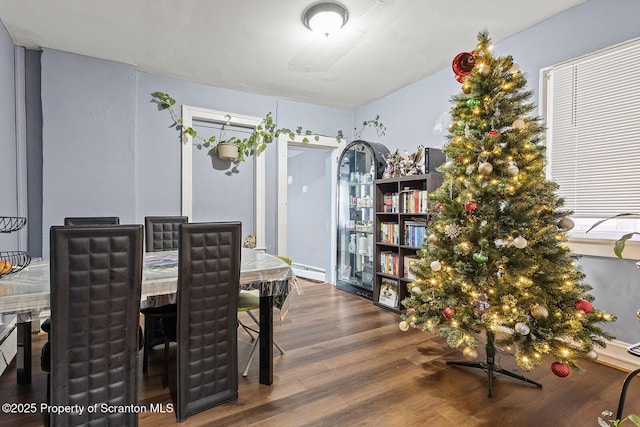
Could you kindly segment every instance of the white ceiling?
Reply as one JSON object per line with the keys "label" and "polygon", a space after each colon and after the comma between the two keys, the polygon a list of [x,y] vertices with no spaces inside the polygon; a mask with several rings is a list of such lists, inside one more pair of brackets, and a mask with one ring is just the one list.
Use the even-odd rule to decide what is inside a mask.
{"label": "white ceiling", "polygon": [[447,67],[457,53],[473,49],[478,31],[488,29],[495,43],[586,0],[341,0],[349,11],[349,20],[340,33],[328,38],[311,33],[301,22],[302,12],[313,0],[0,0],[0,18],[16,45],[32,48],[51,48],[135,65],[142,71],[210,85],[347,109],[352,109],[372,101]]}

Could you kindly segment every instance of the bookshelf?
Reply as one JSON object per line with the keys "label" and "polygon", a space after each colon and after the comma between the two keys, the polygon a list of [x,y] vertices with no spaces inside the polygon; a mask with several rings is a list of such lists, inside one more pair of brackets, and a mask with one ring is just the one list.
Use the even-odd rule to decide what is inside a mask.
{"label": "bookshelf", "polygon": [[428,173],[428,174],[379,179],[374,181],[375,197],[375,222],[374,227],[375,235],[375,277],[373,295],[373,304],[400,313],[403,309],[401,302],[408,294],[407,285],[415,279],[410,266],[417,257],[417,251],[421,248],[430,211],[428,194],[434,191],[442,185],[443,178],[441,173]]}

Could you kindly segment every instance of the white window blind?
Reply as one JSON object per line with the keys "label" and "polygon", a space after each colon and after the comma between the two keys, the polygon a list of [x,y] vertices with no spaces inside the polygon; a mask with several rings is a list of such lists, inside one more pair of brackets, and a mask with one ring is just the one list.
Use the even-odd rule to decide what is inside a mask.
{"label": "white window blind", "polygon": [[574,211],[574,218],[603,218],[623,212],[640,212],[640,40],[635,40],[543,70],[546,102],[543,114],[548,129],[546,139],[548,150],[548,177],[560,185],[559,193],[565,200],[565,207]]}

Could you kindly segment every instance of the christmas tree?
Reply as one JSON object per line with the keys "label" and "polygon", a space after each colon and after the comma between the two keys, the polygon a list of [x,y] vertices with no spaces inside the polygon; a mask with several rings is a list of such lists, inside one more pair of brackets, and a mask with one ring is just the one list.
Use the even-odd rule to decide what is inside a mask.
{"label": "christmas tree", "polygon": [[563,200],[556,195],[557,184],[545,178],[545,146],[541,143],[544,129],[539,117],[533,117],[534,105],[528,101],[533,94],[525,88],[526,80],[511,56],[494,57],[487,31],[478,34],[478,44],[472,52],[458,54],[452,63],[456,78],[462,85],[462,92],[452,97],[452,122],[444,149],[449,161],[440,169],[444,174],[444,184],[430,196],[432,215],[425,244],[421,250],[415,271],[417,278],[409,287],[410,296],[403,301],[406,310],[399,328],[404,330],[415,327],[432,333],[437,329],[451,347],[465,346],[464,357],[470,362],[477,358],[478,338],[485,332],[487,359],[493,368],[494,346],[515,349],[516,363],[526,371],[542,364],[544,354],[552,356],[551,370],[558,376],[568,376],[569,368],[580,371],[579,358],[594,360],[598,357],[594,347],[603,347],[611,337],[597,323],[614,321],[615,317],[594,307],[591,287],[584,282],[584,275],[566,243],[566,234],[573,226],[569,211],[563,209]]}

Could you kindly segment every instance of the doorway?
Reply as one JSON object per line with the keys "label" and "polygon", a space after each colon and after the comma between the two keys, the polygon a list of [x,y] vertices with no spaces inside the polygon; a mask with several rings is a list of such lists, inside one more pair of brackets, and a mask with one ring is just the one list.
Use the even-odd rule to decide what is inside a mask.
{"label": "doorway", "polygon": [[346,142],[337,142],[335,138],[306,136],[306,143],[300,135],[292,140],[287,136],[280,135],[278,142],[278,170],[277,253],[289,256],[293,261],[293,268],[296,275],[335,284],[334,268],[336,260],[336,210],[337,160]]}

